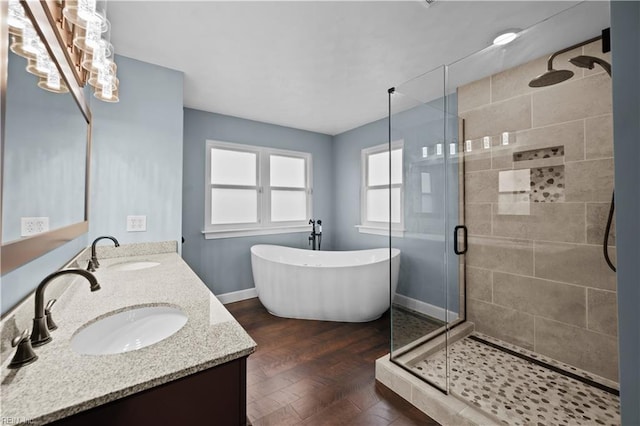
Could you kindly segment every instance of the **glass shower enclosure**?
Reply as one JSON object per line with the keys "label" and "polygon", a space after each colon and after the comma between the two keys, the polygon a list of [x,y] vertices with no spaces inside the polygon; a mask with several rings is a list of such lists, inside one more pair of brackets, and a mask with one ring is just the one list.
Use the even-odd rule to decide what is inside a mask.
{"label": "glass shower enclosure", "polygon": [[[413,365],[427,354],[447,347],[450,329],[465,319],[464,298],[464,264],[460,257],[465,249],[466,233],[462,205],[460,149],[460,123],[457,117],[446,112],[455,108],[456,96],[447,96],[445,89],[446,67],[439,67],[395,88],[389,90],[389,149],[402,149],[402,163],[391,162],[391,175],[402,175],[400,216],[395,221],[391,220],[390,246],[401,250],[401,262],[399,284],[391,302],[391,361],[413,373]],[[425,379],[443,391],[448,390],[446,356],[440,360],[442,374],[435,374]]]}
{"label": "glass shower enclosure", "polygon": [[[607,2],[580,2],[520,32],[518,38],[508,46],[491,46],[446,66],[442,66],[389,90],[389,150],[401,150],[402,162],[389,162],[398,195],[389,199],[390,208],[399,201],[398,214],[390,220],[389,245],[402,251],[397,291],[391,293],[391,362],[446,393],[452,392],[505,423],[534,421],[553,409],[553,419],[611,421],[619,416],[617,397],[618,374],[616,276],[603,255],[603,248],[615,264],[615,224],[607,223],[614,183],[610,61],[605,29],[610,25]],[[567,403],[555,408],[540,403],[535,396],[556,389]],[[542,78],[551,68],[563,71],[564,79]],[[582,395],[595,395],[585,408]],[[511,387],[516,390],[505,397],[504,389]]]}

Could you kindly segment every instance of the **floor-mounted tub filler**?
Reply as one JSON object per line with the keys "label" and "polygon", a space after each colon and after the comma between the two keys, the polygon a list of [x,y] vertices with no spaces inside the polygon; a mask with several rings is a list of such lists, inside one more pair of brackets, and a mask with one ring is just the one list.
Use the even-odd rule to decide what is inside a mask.
{"label": "floor-mounted tub filler", "polygon": [[[384,248],[354,251],[315,251],[272,245],[256,245],[251,248],[252,269],[255,285],[259,299],[269,312],[277,316],[291,318],[351,322],[364,322],[373,320],[381,316],[390,307],[390,289],[394,294],[397,287],[400,262],[400,250]],[[388,284],[391,277],[391,290]],[[391,272],[389,267],[391,257]]]}

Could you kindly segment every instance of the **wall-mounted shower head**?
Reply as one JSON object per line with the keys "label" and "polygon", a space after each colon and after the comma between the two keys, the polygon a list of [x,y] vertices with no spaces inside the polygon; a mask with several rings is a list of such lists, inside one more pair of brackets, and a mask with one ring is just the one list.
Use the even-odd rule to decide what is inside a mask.
{"label": "wall-mounted shower head", "polygon": [[574,73],[569,70],[559,70],[549,69],[547,72],[538,76],[529,82],[529,87],[536,88],[544,87],[554,85],[567,80],[573,77]]}
{"label": "wall-mounted shower head", "polygon": [[547,72],[537,77],[530,81],[529,87],[536,88],[550,86],[570,79],[575,74],[569,70],[553,70],[553,61],[555,57],[563,53],[565,53],[574,49],[602,39],[602,36],[599,36],[571,46],[556,52],[549,57],[547,64]]}
{"label": "wall-mounted shower head", "polygon": [[600,65],[611,77],[611,65],[607,62],[599,58],[591,56],[582,55],[570,59],[569,62],[578,67],[583,68],[593,69],[596,64]]}

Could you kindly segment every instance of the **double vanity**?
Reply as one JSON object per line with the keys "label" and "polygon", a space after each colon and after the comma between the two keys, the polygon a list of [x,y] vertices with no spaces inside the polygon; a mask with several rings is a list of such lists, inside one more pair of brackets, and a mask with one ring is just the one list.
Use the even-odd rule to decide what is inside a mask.
{"label": "double vanity", "polygon": [[[119,247],[98,247],[100,266],[94,273],[101,290],[92,292],[86,278],[70,274],[55,280],[46,291],[59,294],[50,314],[59,328],[50,332],[52,341],[34,348],[38,360],[16,369],[7,368],[14,351],[9,344],[10,340],[31,326],[35,302],[32,295],[2,320],[2,371],[1,376],[2,418],[13,423],[43,424],[53,422],[57,424],[183,424],[200,423],[222,425],[241,425],[246,421],[246,357],[256,349],[256,344],[178,254],[176,242],[123,245]],[[88,248],[66,266],[86,269],[90,255]],[[45,293],[45,302],[53,296]]]}

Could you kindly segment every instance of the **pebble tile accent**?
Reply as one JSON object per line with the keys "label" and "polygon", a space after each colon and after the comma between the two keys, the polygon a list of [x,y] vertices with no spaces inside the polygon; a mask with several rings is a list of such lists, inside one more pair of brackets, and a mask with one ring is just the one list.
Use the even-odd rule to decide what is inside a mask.
{"label": "pebble tile accent", "polygon": [[392,310],[393,350],[406,345],[436,330],[442,326],[444,322],[432,318],[404,307],[394,304]]}
{"label": "pebble tile accent", "polygon": [[546,202],[550,203],[557,202],[565,202],[565,195],[564,191],[565,187],[565,175],[564,166],[552,166],[554,167],[532,168],[530,171],[531,186],[530,199],[531,202]]}
{"label": "pebble tile accent", "polygon": [[[605,425],[620,425],[620,406],[618,397],[611,394],[479,342],[466,338],[449,345],[449,364],[451,368],[449,381],[451,393],[494,416],[506,425],[573,425],[582,424]],[[446,375],[446,352],[442,350],[424,359],[415,362],[412,366],[413,371],[432,381],[442,382]]]}
{"label": "pebble tile accent", "polygon": [[563,157],[564,155],[564,146],[557,146],[555,147],[538,149],[534,150],[525,151],[517,152],[513,154],[513,161],[524,161],[544,159],[548,158]]}

